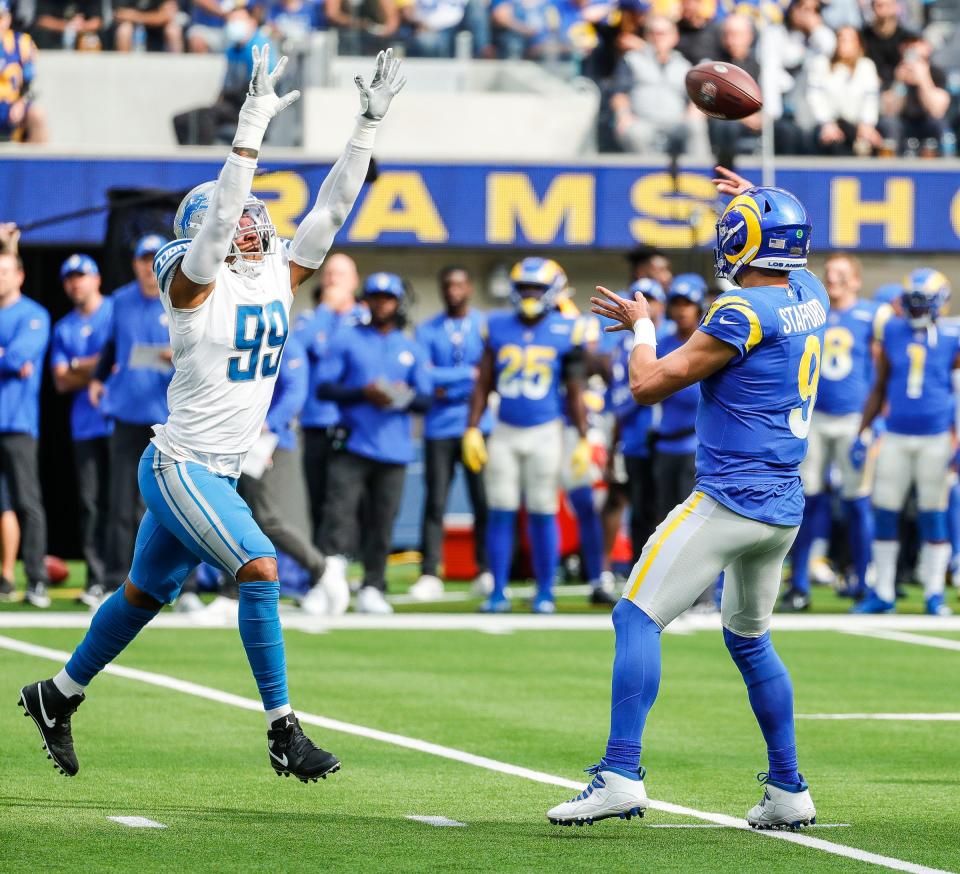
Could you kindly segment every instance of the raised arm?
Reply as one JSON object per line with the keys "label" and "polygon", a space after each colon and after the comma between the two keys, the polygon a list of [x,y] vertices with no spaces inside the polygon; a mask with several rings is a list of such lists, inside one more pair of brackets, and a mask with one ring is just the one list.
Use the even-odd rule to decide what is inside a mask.
{"label": "raised arm", "polygon": [[368,88],[359,74],[354,80],[360,93],[361,113],[357,118],[354,131],[343,152],[322,184],[313,208],[301,222],[290,246],[289,253],[291,261],[291,286],[293,291],[320,267],[339,229],[343,225],[351,211],[366,177],[377,128],[385,115],[392,100],[405,84],[405,79],[400,70],[400,59],[394,59],[392,48],[378,54],[375,74]]}
{"label": "raised arm", "polygon": [[287,57],[281,57],[273,72],[269,72],[269,46],[264,46],[262,53],[253,46],[253,71],[247,96],[240,112],[232,150],[218,178],[207,210],[199,230],[169,284],[168,291],[172,305],[179,309],[192,309],[200,306],[211,292],[218,270],[231,250],[246,199],[250,193],[258,156],[266,130],[272,118],[299,98],[301,92],[293,91],[281,97],[276,94],[275,87],[286,65]]}

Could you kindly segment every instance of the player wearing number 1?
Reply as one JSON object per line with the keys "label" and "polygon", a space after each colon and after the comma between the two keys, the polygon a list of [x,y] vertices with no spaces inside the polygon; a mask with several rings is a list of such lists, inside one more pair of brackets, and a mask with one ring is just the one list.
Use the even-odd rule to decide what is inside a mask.
{"label": "player wearing number 1", "polygon": [[769,626],[780,583],[781,568],[802,517],[804,501],[799,473],[816,398],[828,301],[823,285],[805,268],[810,246],[811,222],[795,196],[776,188],[749,188],[739,179],[717,185],[736,194],[717,223],[716,274],[741,286],[718,297],[686,344],[657,359],[655,330],[642,295],[629,302],[600,287],[592,310],[617,322],[612,330],[633,330],[635,341],[629,363],[631,390],[636,403],[654,404],[694,383],[702,383],[697,419],[697,478],[693,493],[667,516],[647,542],[613,614],[616,635],[610,732],[604,756],[587,771],[594,776],[581,794],[547,812],[551,822],[566,825],[641,814],[648,804],[640,764],[642,729],[660,687],[660,631],[691,606],[722,571],[727,572],[720,610],[725,643],[747,686],[749,700],[767,746],[768,768],[763,799],[746,814],[750,824],[759,828],[794,828],[814,821],[815,811],[807,786],[798,771],[791,679],[770,641]]}
{"label": "player wearing number 1", "polygon": [[103,603],[67,665],[56,677],[22,687],[20,703],[36,723],[55,767],[72,777],[79,769],[71,734],[71,715],[84,700],[85,687],[179,591],[185,578],[201,561],[211,562],[239,581],[239,632],[266,711],[269,761],[276,773],[314,781],[340,768],[336,756],[315,746],[303,733],[289,703],[283,642],[278,613],[279,587],[275,552],[235,489],[245,455],[259,437],[270,404],[289,323],[289,312],[297,287],[321,265],[338,229],[350,212],[366,176],[376,129],[404,80],[390,51],[380,54],[370,87],[357,76],[362,105],[351,140],[321,187],[315,203],[289,244],[279,243],[264,203],[250,194],[257,158],[269,121],[298,98],[296,90],[281,97],[274,91],[287,59],[270,72],[268,47],[253,50],[253,73],[230,154],[216,182],[199,185],[182,201],[173,224],[177,240],[161,248],[154,260],[163,305],[169,319],[175,371],[169,391],[170,416],[165,426],[154,426],[155,436],[139,462],[139,486],[148,509],[139,529],[132,567],[123,587]]}

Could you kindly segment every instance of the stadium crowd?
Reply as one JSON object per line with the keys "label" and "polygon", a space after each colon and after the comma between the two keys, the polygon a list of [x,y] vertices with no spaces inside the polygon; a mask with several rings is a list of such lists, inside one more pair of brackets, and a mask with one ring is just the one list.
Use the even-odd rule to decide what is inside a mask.
{"label": "stadium crowd", "polygon": [[[266,535],[290,561],[285,567],[302,583],[301,608],[313,614],[343,613],[349,606],[348,557],[364,564],[356,610],[388,613],[386,567],[407,468],[417,457],[416,433],[422,433],[425,466],[420,575],[410,595],[426,602],[443,596],[444,516],[457,467],[463,465],[474,517],[475,590],[491,609],[508,609],[505,588],[515,568],[514,537],[522,504],[540,612],[551,612],[561,550],[557,536],[558,509],[576,521],[583,576],[595,605],[612,605],[619,587],[612,556],[627,510],[634,561],[658,522],[694,488],[698,384],[653,407],[635,404],[627,374],[632,335],[605,331],[603,319],[577,312],[563,268],[547,258],[524,258],[511,271],[511,310],[484,313],[473,305],[474,280],[464,267],[448,266],[438,276],[440,311],[408,331],[409,287],[395,273],[377,272],[362,279],[351,257],[338,252],[324,262],[312,307],[288,331],[275,393],[261,441],[250,455],[237,487]],[[59,277],[74,310],[52,326],[45,309],[20,293],[25,279],[14,225],[0,227],[0,598],[14,597],[13,569],[21,544],[30,605],[48,607],[45,518],[37,462],[41,375],[48,366],[57,392],[72,395],[71,430],[87,587],[79,599],[94,608],[125,580],[143,507],[137,484],[137,465],[156,425],[167,417],[167,389],[173,370],[167,324],[151,262],[166,240],[155,233],[138,239],[132,253],[134,280],[106,295],[96,260],[79,252],[64,260]],[[828,258],[824,274],[832,305],[808,460],[802,472],[809,510],[795,545],[791,582],[780,608],[792,611],[809,608],[810,576],[823,577],[834,517],[848,532],[837,557],[841,593],[876,608],[871,562],[876,512],[879,540],[901,540],[897,523],[910,483],[885,488],[880,510],[870,504],[870,476],[877,452],[862,441],[883,431],[866,411],[886,323],[909,322],[903,307],[931,305],[934,320],[950,291],[937,271],[915,271],[907,284],[884,286],[864,301],[857,258],[841,253]],[[715,290],[697,273],[673,275],[667,255],[643,246],[631,252],[623,295],[644,294],[652,309],[661,357],[686,341],[703,319],[713,318]],[[951,452],[921,464],[919,520],[920,568],[931,612],[941,612],[948,565],[960,568],[960,490],[951,488],[948,547],[946,500]],[[941,321],[943,364],[938,395],[908,414],[931,434],[952,426],[955,328]],[[284,491],[292,473],[304,476],[310,511],[310,535],[284,519]],[[903,557],[881,544],[891,593],[896,568],[911,559],[916,537],[907,534]],[[200,577],[219,587],[228,610],[237,584],[201,566]],[[182,610],[203,606],[190,585],[178,603]],[[898,446],[886,463],[902,470],[909,449]],[[936,562],[921,556],[936,527]],[[713,610],[716,591],[706,593],[701,606]],[[879,444],[892,446],[901,436],[889,433]],[[893,609],[893,594],[885,595],[882,610]],[[297,439],[302,447],[302,471],[297,471]]]}
{"label": "stadium crowd", "polygon": [[[782,0],[778,4],[729,0],[323,0],[77,0],[70,2],[0,0],[0,48],[6,57],[0,78],[0,139],[42,142],[46,135],[42,108],[32,98],[36,49],[223,52],[240,68],[235,79],[246,82],[250,46],[272,40],[289,52],[313,30],[337,30],[341,53],[372,53],[394,44],[413,57],[451,57],[460,52],[480,58],[531,58],[595,81],[601,93],[600,150],[716,157],[729,165],[734,155],[758,152],[762,133],[759,113],[734,124],[709,121],[691,105],[683,85],[687,69],[706,59],[736,63],[762,82],[777,153],[796,155],[955,156],[960,109],[960,31],[955,28],[957,8],[941,1],[913,5],[892,0]],[[215,119],[237,116],[228,77]]]}

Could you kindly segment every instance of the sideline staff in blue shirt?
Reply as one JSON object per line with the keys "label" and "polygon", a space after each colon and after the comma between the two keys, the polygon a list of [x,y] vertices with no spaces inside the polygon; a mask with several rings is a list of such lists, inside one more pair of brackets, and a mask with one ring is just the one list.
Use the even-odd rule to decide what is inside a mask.
{"label": "sideline staff in blue shirt", "polygon": [[[437,280],[445,310],[421,324],[415,333],[417,341],[427,354],[433,386],[433,402],[424,419],[425,453],[425,495],[422,534],[422,561],[421,576],[411,589],[411,595],[430,601],[442,594],[443,586],[438,574],[443,538],[443,517],[457,464],[462,464],[462,438],[467,426],[470,399],[483,353],[487,315],[470,307],[475,287],[469,272],[461,266],[449,266],[442,269]],[[482,476],[464,467],[474,518],[474,540],[478,576],[487,572],[486,541],[487,506]],[[485,436],[490,432],[492,417],[488,409],[481,420],[480,427]]]}
{"label": "sideline staff in blue shirt", "polygon": [[75,308],[54,325],[50,365],[57,392],[72,394],[71,427],[79,505],[79,518],[82,551],[87,567],[86,590],[79,599],[90,607],[98,604],[104,593],[106,536],[108,525],[107,497],[109,486],[109,437],[113,425],[90,401],[87,389],[110,330],[113,302],[102,297],[100,271],[95,261],[86,254],[73,254],[63,264],[59,273],[65,292]]}
{"label": "sideline staff in blue shirt", "polygon": [[110,439],[110,487],[109,504],[111,520],[108,537],[105,586],[110,591],[122,584],[132,559],[136,533],[144,508],[138,485],[137,472],[140,458],[153,435],[152,426],[166,422],[168,411],[166,394],[173,372],[168,325],[153,267],[153,256],[168,240],[162,236],[148,233],[137,241],[132,261],[135,279],[112,293],[113,311],[109,334],[88,390],[92,403],[114,422],[114,429]]}
{"label": "sideline staff in blue shirt", "polygon": [[[21,529],[21,551],[28,583],[25,599],[35,607],[50,607],[44,558],[46,551],[46,521],[41,494],[37,454],[39,415],[39,400],[43,363],[50,332],[49,316],[42,306],[21,294],[25,277],[22,262],[16,253],[5,252],[0,255],[0,473],[9,485],[12,501]],[[0,595],[8,599],[14,594],[11,581],[1,580]]]}

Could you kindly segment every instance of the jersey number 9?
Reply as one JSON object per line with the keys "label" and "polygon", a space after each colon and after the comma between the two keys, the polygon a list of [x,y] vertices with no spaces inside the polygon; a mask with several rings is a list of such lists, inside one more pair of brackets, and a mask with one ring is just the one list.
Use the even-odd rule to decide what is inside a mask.
{"label": "jersey number 9", "polygon": [[[281,302],[273,301],[265,307],[261,305],[241,305],[237,307],[234,346],[241,354],[228,359],[228,378],[232,383],[256,379],[258,368],[262,377],[272,377],[277,373],[281,354],[288,332],[288,320],[286,311]],[[264,344],[268,351],[263,355]]]}
{"label": "jersey number 9", "polygon": [[791,410],[789,414],[789,424],[792,434],[800,439],[806,439],[810,428],[820,375],[821,357],[821,344],[818,336],[812,334],[807,336],[798,371],[798,391],[802,405]]}

